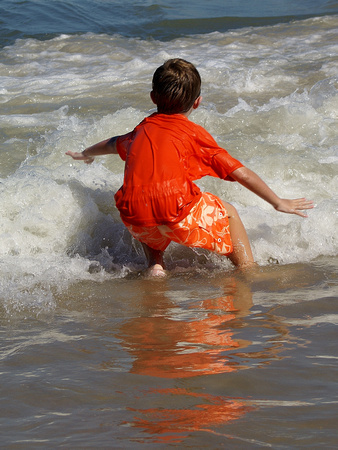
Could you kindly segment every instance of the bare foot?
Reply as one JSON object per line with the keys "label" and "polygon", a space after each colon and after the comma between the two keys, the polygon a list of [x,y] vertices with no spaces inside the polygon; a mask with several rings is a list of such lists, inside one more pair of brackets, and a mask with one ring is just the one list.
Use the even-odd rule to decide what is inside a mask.
{"label": "bare foot", "polygon": [[165,277],[166,275],[166,273],[162,265],[158,264],[156,264],[152,266],[147,270],[146,275],[148,277]]}

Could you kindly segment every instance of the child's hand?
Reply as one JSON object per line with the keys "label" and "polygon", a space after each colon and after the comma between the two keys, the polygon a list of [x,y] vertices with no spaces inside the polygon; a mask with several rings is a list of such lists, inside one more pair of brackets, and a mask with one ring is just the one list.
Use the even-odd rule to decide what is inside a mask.
{"label": "child's hand", "polygon": [[68,151],[65,154],[72,157],[75,160],[81,160],[85,162],[86,164],[90,164],[94,161],[94,157],[88,156],[83,155],[83,153]]}
{"label": "child's hand", "polygon": [[313,201],[309,200],[307,200],[304,198],[300,198],[298,199],[280,199],[280,201],[275,208],[278,211],[286,213],[300,215],[298,216],[305,217],[309,217],[301,210],[312,209],[314,206]]}

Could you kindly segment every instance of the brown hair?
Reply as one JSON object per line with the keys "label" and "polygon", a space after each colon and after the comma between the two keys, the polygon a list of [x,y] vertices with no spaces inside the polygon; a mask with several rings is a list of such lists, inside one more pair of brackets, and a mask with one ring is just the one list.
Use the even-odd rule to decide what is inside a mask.
{"label": "brown hair", "polygon": [[201,84],[201,79],[199,74],[194,65],[187,61],[182,59],[177,58],[166,61],[162,66],[158,67],[153,76],[152,85],[153,93],[153,99],[156,104],[159,113],[170,114],[181,113],[189,111],[200,94]]}

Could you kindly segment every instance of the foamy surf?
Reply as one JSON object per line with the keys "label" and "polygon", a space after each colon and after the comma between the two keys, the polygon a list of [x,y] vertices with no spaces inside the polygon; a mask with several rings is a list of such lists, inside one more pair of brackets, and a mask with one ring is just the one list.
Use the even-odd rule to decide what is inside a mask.
{"label": "foamy surf", "polygon": [[[206,178],[198,182],[202,189],[213,192],[237,207],[249,234],[256,260],[262,265],[307,262],[337,254],[337,150],[336,137],[338,104],[336,62],[336,17],[325,17],[290,24],[184,37],[166,43],[104,35],[60,36],[49,41],[21,40],[2,50],[2,82],[1,101],[7,113],[1,115],[4,151],[0,172],[1,214],[0,218],[1,296],[8,304],[21,306],[27,302],[53,304],[54,293],[84,279],[94,280],[124,276],[143,269],[145,262],[140,245],[132,240],[121,223],[112,197],[123,181],[123,163],[117,156],[101,157],[91,167],[72,161],[64,154],[66,150],[79,151],[99,140],[129,131],[145,116],[153,111],[149,96],[153,70],[166,59],[177,55],[196,63],[202,77],[203,104],[190,118],[207,128],[217,141],[233,155],[255,171],[282,197],[305,196],[315,201],[316,207],[306,220],[276,212],[267,204],[237,184]],[[213,255],[201,255],[190,249],[179,249],[172,244],[167,255],[169,265],[178,259],[179,264],[203,268],[208,263],[216,270],[229,270],[231,263]]]}

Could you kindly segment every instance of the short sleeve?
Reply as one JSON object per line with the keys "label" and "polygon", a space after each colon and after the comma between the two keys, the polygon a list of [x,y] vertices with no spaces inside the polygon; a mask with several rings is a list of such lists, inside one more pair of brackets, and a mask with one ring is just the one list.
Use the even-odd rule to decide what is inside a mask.
{"label": "short sleeve", "polygon": [[212,161],[212,168],[219,178],[230,181],[235,181],[231,177],[231,173],[239,168],[243,167],[242,163],[234,158],[225,150],[222,151],[213,156]]}
{"label": "short sleeve", "polygon": [[196,160],[193,168],[196,179],[206,175],[217,177],[229,181],[234,181],[230,174],[235,170],[244,166],[241,162],[234,158],[224,149],[219,146],[211,135],[203,128],[198,125],[195,125],[195,131],[196,133],[195,138],[197,146],[196,147],[196,155],[200,155],[199,161]]}
{"label": "short sleeve", "polygon": [[124,135],[119,136],[116,141],[116,148],[119,155],[123,161],[125,161],[127,156],[127,150],[132,140],[133,131]]}

